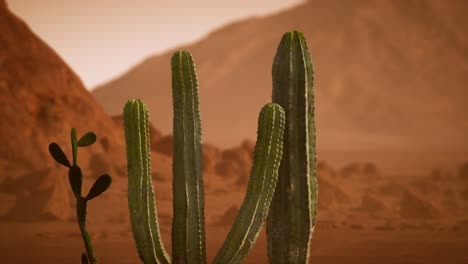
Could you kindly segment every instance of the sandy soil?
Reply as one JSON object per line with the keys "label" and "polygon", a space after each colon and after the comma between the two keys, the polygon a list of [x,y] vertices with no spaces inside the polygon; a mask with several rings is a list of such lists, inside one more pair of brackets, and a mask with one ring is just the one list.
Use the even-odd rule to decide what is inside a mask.
{"label": "sandy soil", "polygon": [[[468,263],[468,225],[463,228],[435,231],[424,230],[420,231],[413,230],[399,231],[342,229],[328,230],[318,229],[313,239],[311,263],[329,264],[342,263]],[[0,223],[0,247],[2,251],[2,263],[79,263],[79,257],[83,249],[82,243],[77,226],[73,223],[50,222],[46,223],[20,224],[16,223]],[[96,232],[91,231],[96,251],[102,263],[129,264],[139,263],[132,236],[126,226],[109,224],[104,226],[93,226],[91,230],[100,230]],[[223,241],[228,229],[221,227],[208,227],[207,234],[208,261],[211,260]],[[266,252],[266,243],[263,231],[253,250],[245,263],[267,263]],[[169,251],[169,229],[164,227],[163,234],[166,246]]]}

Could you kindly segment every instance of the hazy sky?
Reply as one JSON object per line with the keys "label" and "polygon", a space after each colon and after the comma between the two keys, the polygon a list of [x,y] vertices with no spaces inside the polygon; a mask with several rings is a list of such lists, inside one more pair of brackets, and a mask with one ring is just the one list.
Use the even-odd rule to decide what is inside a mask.
{"label": "hazy sky", "polygon": [[92,88],[96,85],[116,77],[147,57],[184,43],[195,41],[210,31],[219,27],[224,23],[255,15],[265,15],[303,2],[303,0],[226,0],[222,1],[212,0],[152,0],[81,0],[77,1],[65,0],[7,0],[10,9],[29,24],[33,31],[55,49],[62,57],[78,74],[88,88]]}

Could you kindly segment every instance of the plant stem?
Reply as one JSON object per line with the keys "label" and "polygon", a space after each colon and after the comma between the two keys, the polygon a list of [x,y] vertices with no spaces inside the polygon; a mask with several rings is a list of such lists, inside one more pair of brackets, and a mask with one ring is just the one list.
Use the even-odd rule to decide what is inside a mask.
{"label": "plant stem", "polygon": [[76,129],[74,128],[72,128],[71,133],[72,152],[73,156],[73,165],[77,165],[77,146],[77,136]]}
{"label": "plant stem", "polygon": [[89,234],[86,228],[86,224],[87,204],[87,200],[83,198],[78,198],[77,201],[76,211],[79,227],[82,234],[83,239],[89,261],[92,264],[97,264],[98,262],[97,258],[94,252],[94,251]]}

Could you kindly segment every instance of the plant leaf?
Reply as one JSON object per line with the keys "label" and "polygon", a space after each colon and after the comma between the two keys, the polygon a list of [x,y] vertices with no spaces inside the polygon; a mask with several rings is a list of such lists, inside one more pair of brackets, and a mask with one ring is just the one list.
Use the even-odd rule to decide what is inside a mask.
{"label": "plant leaf", "polygon": [[49,151],[54,160],[63,165],[67,167],[71,167],[71,165],[68,159],[63,151],[58,144],[54,143],[51,143],[49,146]]}
{"label": "plant leaf", "polygon": [[80,147],[86,147],[92,145],[96,140],[96,134],[93,132],[89,132],[80,138],[80,139],[77,144]]}
{"label": "plant leaf", "polygon": [[77,199],[81,198],[82,178],[82,172],[79,166],[75,165],[74,165],[70,167],[69,174],[69,181],[72,189]]}
{"label": "plant leaf", "polygon": [[71,142],[73,157],[73,165],[77,165],[77,135],[76,130],[77,129],[73,128],[71,130]]}
{"label": "plant leaf", "polygon": [[101,176],[95,181],[95,182],[89,192],[85,199],[88,200],[90,200],[98,196],[102,193],[108,189],[112,182],[112,178],[108,175],[106,174]]}

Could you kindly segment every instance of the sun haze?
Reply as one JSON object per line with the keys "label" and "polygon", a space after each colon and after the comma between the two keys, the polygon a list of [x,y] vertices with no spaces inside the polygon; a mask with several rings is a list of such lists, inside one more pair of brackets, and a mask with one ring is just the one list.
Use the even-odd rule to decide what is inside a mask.
{"label": "sun haze", "polygon": [[241,0],[218,1],[212,0],[184,1],[180,0],[164,1],[139,0],[133,1],[112,1],[108,0],[96,1],[91,0],[75,1],[49,0],[36,1],[24,0],[8,0],[9,9],[20,17],[43,39],[73,68],[82,79],[88,89],[118,76],[147,57],[182,44],[196,40],[216,28],[220,27],[224,24],[250,16],[265,15],[304,2],[301,0]]}

